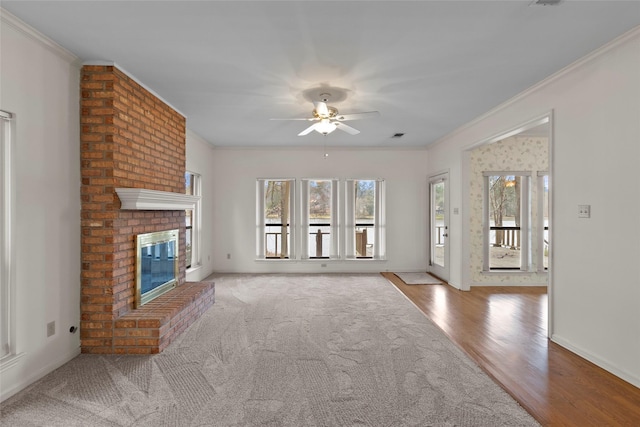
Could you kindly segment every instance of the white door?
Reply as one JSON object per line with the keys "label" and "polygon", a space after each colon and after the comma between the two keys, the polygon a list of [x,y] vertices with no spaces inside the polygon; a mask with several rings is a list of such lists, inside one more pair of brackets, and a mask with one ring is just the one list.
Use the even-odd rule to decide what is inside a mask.
{"label": "white door", "polygon": [[429,188],[430,234],[429,238],[430,244],[430,248],[429,271],[443,280],[449,281],[449,259],[448,238],[449,234],[448,189],[448,172],[431,177],[429,180]]}

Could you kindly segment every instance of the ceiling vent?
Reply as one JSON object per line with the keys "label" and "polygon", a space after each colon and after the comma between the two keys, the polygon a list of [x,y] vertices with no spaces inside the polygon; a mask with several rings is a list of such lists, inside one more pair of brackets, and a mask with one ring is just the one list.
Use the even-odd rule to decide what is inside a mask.
{"label": "ceiling vent", "polygon": [[560,4],[562,0],[535,0],[530,3],[530,6],[555,6]]}

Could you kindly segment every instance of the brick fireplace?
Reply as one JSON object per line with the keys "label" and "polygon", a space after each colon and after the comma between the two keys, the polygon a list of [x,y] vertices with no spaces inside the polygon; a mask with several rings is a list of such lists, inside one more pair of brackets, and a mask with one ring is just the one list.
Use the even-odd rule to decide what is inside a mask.
{"label": "brick fireplace", "polygon": [[179,261],[178,287],[139,308],[134,310],[136,239],[137,234],[179,229],[179,254],[185,254],[185,214],[183,209],[129,210],[121,209],[121,202],[116,193],[116,188],[132,188],[184,194],[186,135],[186,118],[115,66],[107,65],[84,65],[81,74],[81,177],[82,218],[81,321],[81,349],[83,353],[145,354],[160,352],[181,332],[214,303],[214,283],[186,283],[184,256]]}

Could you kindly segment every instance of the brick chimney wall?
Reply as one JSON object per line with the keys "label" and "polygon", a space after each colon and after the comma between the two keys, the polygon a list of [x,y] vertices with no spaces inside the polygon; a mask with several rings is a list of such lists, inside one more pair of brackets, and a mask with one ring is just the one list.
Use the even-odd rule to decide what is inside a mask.
{"label": "brick chimney wall", "polygon": [[[179,254],[185,254],[185,211],[121,211],[115,188],[139,188],[184,193],[184,185],[186,138],[186,119],[147,90],[114,66],[83,66],[81,74],[81,171],[82,225],[81,314],[81,345],[83,353],[115,353],[118,346],[114,331],[115,320],[134,309],[135,287],[135,239],[137,234],[174,229],[180,229]],[[180,257],[178,287],[185,283],[185,257]]]}

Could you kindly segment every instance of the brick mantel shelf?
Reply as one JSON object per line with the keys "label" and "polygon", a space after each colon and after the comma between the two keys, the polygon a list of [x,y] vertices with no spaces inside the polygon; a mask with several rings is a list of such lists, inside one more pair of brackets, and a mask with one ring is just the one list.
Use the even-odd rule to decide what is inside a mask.
{"label": "brick mantel shelf", "polygon": [[196,202],[200,200],[200,196],[196,196],[170,192],[135,188],[116,188],[115,190],[121,202],[121,209],[126,210],[177,210],[194,209]]}

